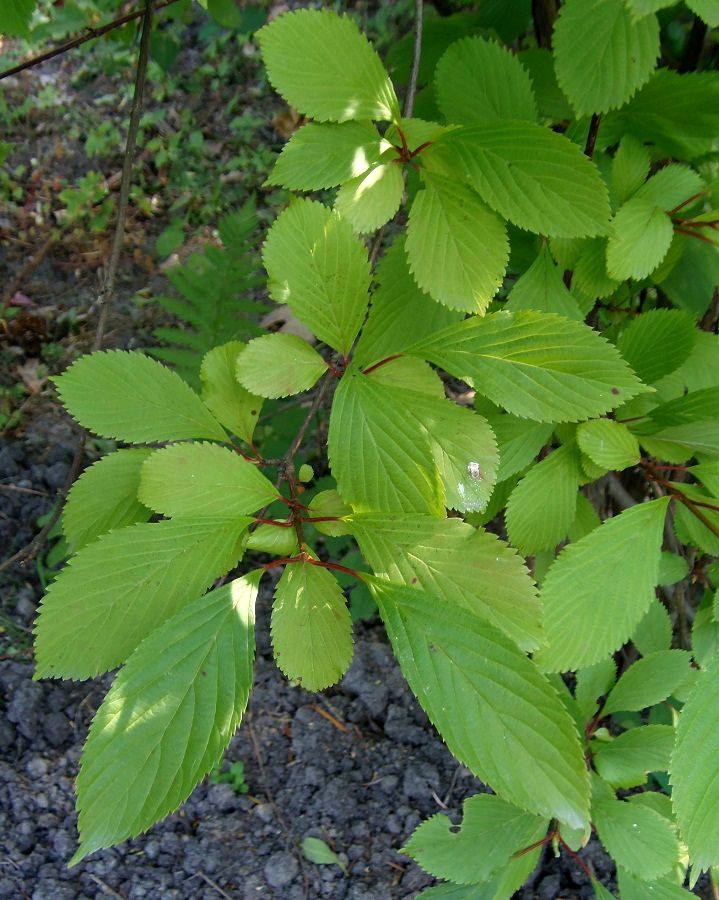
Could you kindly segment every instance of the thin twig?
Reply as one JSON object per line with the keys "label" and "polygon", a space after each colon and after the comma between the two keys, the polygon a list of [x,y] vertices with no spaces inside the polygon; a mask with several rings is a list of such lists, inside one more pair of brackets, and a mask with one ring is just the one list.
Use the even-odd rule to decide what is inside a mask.
{"label": "thin twig", "polygon": [[305,435],[315,415],[319,410],[328,388],[332,380],[331,372],[323,377],[315,394],[311,405],[306,417],[294,438],[290,446],[282,458],[280,466],[280,470],[286,470],[292,463],[303,442]]}
{"label": "thin twig", "polygon": [[154,0],[146,0],[145,9],[132,104],[124,157],[116,226],[108,268],[99,297],[100,313],[92,350],[98,350],[102,344],[109,305],[114,295],[116,278],[121,250],[125,235],[125,228],[134,156],[142,109],[147,70],[154,4]]}
{"label": "thin twig", "polygon": [[593,113],[591,119],[584,152],[587,157],[592,159],[596,143],[601,117],[598,113]]}
{"label": "thin twig", "polygon": [[[106,25],[99,28],[91,28],[82,35],[52,49],[14,66],[0,73],[0,80],[11,76],[38,65],[94,39],[98,38],[109,32],[145,15],[147,9],[143,8],[127,14],[112,21]],[[165,0],[157,5],[156,10],[158,11],[178,1],[179,0]]]}
{"label": "thin twig", "polygon": [[403,117],[409,119],[412,115],[416,95],[421,55],[421,51],[423,28],[423,0],[415,0],[415,29],[412,68],[405,98]]}
{"label": "thin twig", "polygon": [[199,877],[209,886],[215,890],[218,894],[227,900],[232,900],[232,897],[225,891],[214,881],[202,871],[198,871],[194,877]]}
{"label": "thin twig", "polygon": [[[124,155],[123,174],[113,245],[106,278],[100,293],[101,310],[96,329],[92,350],[98,350],[102,344],[109,300],[113,297],[119,256],[124,237],[132,164],[142,107],[142,99],[146,77],[154,0],[146,0],[132,108]],[[17,563],[30,561],[37,555],[49,534],[59,519],[70,488],[78,476],[84,455],[87,434],[83,432],[78,443],[65,484],[57,493],[55,506],[47,522],[31,542],[0,564],[0,573]]]}

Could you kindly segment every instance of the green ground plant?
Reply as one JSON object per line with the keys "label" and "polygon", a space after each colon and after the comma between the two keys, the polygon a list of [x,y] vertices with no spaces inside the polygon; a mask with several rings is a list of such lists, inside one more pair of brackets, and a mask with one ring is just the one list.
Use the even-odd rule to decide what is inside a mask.
{"label": "green ground plant", "polygon": [[[441,813],[419,826],[404,850],[444,883],[423,891],[423,898],[505,898],[522,886],[547,843],[576,860],[602,898],[608,895],[580,854],[593,831],[614,859],[621,898],[685,897],[701,872],[719,865],[719,599],[719,339],[717,335],[719,74],[700,70],[693,36],[719,26],[716,4],[694,0],[686,6],[630,0],[566,0],[555,22],[536,16],[532,35],[529,3],[491,4],[493,23],[465,12],[441,25],[429,19],[423,71],[413,56],[404,113],[386,68],[350,17],[303,9],[277,17],[258,34],[272,86],[308,120],[282,149],[268,182],[294,192],[337,190],[332,205],[297,195],[271,226],[262,250],[270,295],[316,336],[318,345],[284,332],[224,343],[204,355],[198,394],[164,365],[137,352],[109,351],[83,356],[55,381],[61,401],[93,433],[132,445],[106,455],[83,474],[69,496],[63,526],[74,555],[46,592],[36,626],[37,677],[89,678],[122,666],[91,727],[77,782],[80,846],[72,861],[141,832],[177,807],[221,758],[245,710],[252,680],[255,600],[261,578],[277,568],[271,642],[281,671],[310,691],[339,681],[352,658],[351,616],[338,577],[354,579],[372,594],[407,682],[453,754],[494,791],[468,798],[459,828]],[[313,400],[286,452],[271,459],[255,430],[263,403],[310,392]],[[306,501],[297,456],[322,405],[330,405],[326,445],[332,483]],[[331,556],[329,540],[352,535],[367,572]],[[392,241],[374,272],[373,259],[389,236]],[[248,570],[225,581],[247,554]],[[676,59],[676,33],[689,36]],[[253,568],[253,551],[270,557]]]}

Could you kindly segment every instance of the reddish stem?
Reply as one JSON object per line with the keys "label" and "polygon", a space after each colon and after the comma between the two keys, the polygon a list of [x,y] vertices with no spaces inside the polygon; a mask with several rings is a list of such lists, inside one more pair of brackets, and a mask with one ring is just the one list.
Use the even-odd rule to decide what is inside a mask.
{"label": "reddish stem", "polygon": [[302,523],[308,522],[309,523],[319,522],[340,521],[342,517],[332,516],[321,516],[317,517],[302,517]]}
{"label": "reddish stem", "polygon": [[516,852],[512,856],[513,859],[518,858],[541,846],[545,845],[552,841],[557,834],[556,830],[552,830],[545,835],[542,839],[538,840]]}
{"label": "reddish stem", "polygon": [[307,557],[306,562],[315,566],[345,573],[359,580],[360,576],[358,572],[350,568],[341,565],[337,563],[327,562],[308,557]]}
{"label": "reddish stem", "polygon": [[426,148],[433,144],[433,141],[429,140],[430,141],[426,141],[410,152],[410,159],[415,157],[421,153]]}
{"label": "reddish stem", "polygon": [[682,209],[699,199],[703,196],[703,192],[700,192],[693,195],[687,199],[676,206],[667,213],[671,218]]}
{"label": "reddish stem", "polygon": [[586,864],[576,852],[571,849],[563,839],[560,834],[556,835],[561,846],[582,869],[591,882],[594,876]]}
{"label": "reddish stem", "polygon": [[286,528],[292,527],[293,523],[290,521],[281,521],[273,519],[258,518],[254,520],[256,523],[261,524],[269,525],[277,527]]}
{"label": "reddish stem", "polygon": [[402,356],[402,353],[396,353],[377,362],[362,371],[364,375],[368,375],[377,369]]}
{"label": "reddish stem", "polygon": [[282,558],[276,559],[266,564],[262,567],[263,571],[268,571],[273,568],[283,565],[305,561],[305,555],[301,554],[294,557]]}

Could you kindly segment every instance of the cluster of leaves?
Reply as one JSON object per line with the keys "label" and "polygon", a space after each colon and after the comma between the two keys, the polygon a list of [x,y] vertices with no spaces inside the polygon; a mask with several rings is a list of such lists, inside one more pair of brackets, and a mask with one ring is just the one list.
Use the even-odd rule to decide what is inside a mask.
{"label": "cluster of leaves", "polygon": [[258,315],[267,309],[252,296],[262,283],[257,256],[251,249],[258,225],[254,200],[249,200],[241,209],[222,218],[218,224],[218,231],[223,247],[205,246],[202,253],[194,253],[184,263],[169,270],[168,277],[182,297],[157,297],[155,302],[185,324],[184,328],[164,327],[154,330],[154,336],[168,346],[152,348],[152,355],[171,364],[193,387],[198,387],[202,358],[213,348],[232,340],[257,335],[260,330],[257,324]]}
{"label": "cluster of leaves", "polygon": [[[454,755],[495,792],[468,799],[461,829],[439,815],[420,826],[405,848],[429,872],[448,881],[423,897],[510,897],[526,878],[547,842],[575,857],[594,830],[616,862],[621,897],[685,896],[684,879],[719,863],[716,712],[719,692],[719,572],[710,564],[719,547],[719,356],[712,299],[719,277],[715,244],[719,75],[654,69],[660,50],[659,4],[627,0],[566,0],[554,27],[554,52],[532,46],[519,57],[485,34],[460,37],[439,54],[418,104],[436,110],[436,121],[403,117],[393,85],[378,56],[349,18],[307,9],[280,16],[259,33],[269,79],[308,120],[286,145],[269,180],[295,192],[337,188],[334,207],[298,196],[274,222],[263,248],[270,295],[310,329],[327,350],[283,332],[222,344],[203,357],[200,396],[164,366],[137,353],[101,352],[80,359],[56,381],[62,401],[79,422],[97,434],[140,446],[116,451],[89,468],[71,492],[63,523],[76,555],[46,593],[36,627],[37,677],[87,678],[123,665],[91,728],[78,779],[80,846],[74,860],[139,832],[176,807],[220,758],[243,712],[251,685],[254,601],[263,572],[282,566],[272,613],[272,643],[282,672],[314,691],[340,680],[352,657],[351,621],[338,575],[356,577],[373,595],[404,676]],[[262,401],[301,394],[318,384],[315,409],[333,388],[327,445],[335,485],[304,505],[293,461],[297,441],[277,464],[252,442]],[[371,574],[326,559],[308,538],[310,525],[319,535],[353,534]],[[406,198],[409,216],[373,275],[362,236],[393,219]],[[222,584],[250,549],[273,554],[271,562]],[[448,398],[441,371],[474,389],[474,409]],[[687,600],[688,558],[704,592],[697,610]],[[284,495],[260,470],[273,464],[287,488]],[[716,25],[709,3],[689,4]]]}

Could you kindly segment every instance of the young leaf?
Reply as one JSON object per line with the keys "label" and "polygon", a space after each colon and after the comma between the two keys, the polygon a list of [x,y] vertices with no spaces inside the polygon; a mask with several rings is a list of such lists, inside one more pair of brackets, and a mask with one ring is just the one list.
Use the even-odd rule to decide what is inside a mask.
{"label": "young leaf", "polygon": [[525,311],[516,313],[500,312],[471,318],[445,329],[406,351],[427,359],[470,384],[495,403],[515,415],[546,422],[578,421],[596,416],[646,390],[613,347],[589,327],[552,314]]}
{"label": "young leaf", "polygon": [[550,439],[552,434],[552,425],[531,422],[508,414],[489,414],[487,418],[495,434],[497,442],[500,462],[497,477],[498,481],[504,481],[521,472],[531,463]]}
{"label": "young leaf", "polygon": [[630,135],[625,135],[620,142],[611,164],[611,185],[614,198],[618,207],[624,204],[643,185],[649,174],[651,166],[651,159],[648,149],[639,141]]}
{"label": "young leaf", "polygon": [[[428,398],[445,402],[447,400],[442,379],[434,369],[426,362],[407,356],[402,356],[391,360],[391,364],[385,364],[370,373],[373,382],[403,391],[403,400],[424,404]],[[412,394],[421,394],[422,398],[412,397]],[[417,416],[418,410],[412,410],[413,415]]]}
{"label": "young leaf", "polygon": [[328,437],[330,464],[341,494],[357,511],[383,510],[443,514],[444,500],[439,474],[434,464],[430,443],[418,422],[403,411],[401,415],[397,413],[401,406],[396,391],[353,369],[349,369],[344,374],[334,396]]}
{"label": "young leaf", "polygon": [[400,114],[398,101],[388,76],[376,52],[349,16],[340,16],[328,10],[301,9],[279,16],[257,33],[270,82],[288,103],[304,114],[320,121],[373,120],[397,120]]}
{"label": "young leaf", "polygon": [[651,881],[668,873],[679,859],[679,848],[671,823],[652,809],[618,800],[611,789],[598,776],[592,778],[592,821],[603,845],[617,863],[640,879]]}
{"label": "young leaf", "polygon": [[671,762],[670,777],[672,788],[672,802],[682,839],[686,843],[694,870],[698,872],[719,864],[719,782],[716,777],[716,762],[719,752],[719,730],[716,726],[716,711],[719,706],[719,657],[715,655],[711,665],[701,673],[680,714],[676,732],[676,743]]}
{"label": "young leaf", "polygon": [[[558,81],[579,117],[622,107],[651,76],[660,52],[659,24],[655,16],[650,15],[639,19],[633,17],[623,0],[566,0],[556,21],[552,40]],[[587,59],[592,59],[592,75],[588,78]]]}
{"label": "young leaf", "polygon": [[357,233],[364,234],[373,232],[388,222],[397,212],[400,206],[404,190],[404,181],[401,168],[391,160],[375,166],[367,172],[344,183],[339,190],[335,202],[335,208],[352,226]]}
{"label": "young leaf", "polygon": [[132,443],[146,443],[194,438],[205,438],[222,441],[227,437],[223,429],[192,389],[175,373],[158,362],[138,352],[113,350],[96,352],[79,358],[61,375],[54,379],[63,405],[84,427],[104,437],[115,438]]}
{"label": "young leaf", "polygon": [[62,515],[63,530],[73,553],[102,534],[114,529],[149,519],[152,512],[137,499],[141,467],[152,451],[144,449],[122,449],[109,454],[96,462],[82,473],[70,490]]}
{"label": "young leaf", "polygon": [[401,235],[393,243],[378,265],[375,275],[379,283],[372,296],[372,302],[368,318],[355,349],[354,362],[363,367],[400,352],[420,340],[463,318],[462,310],[453,310],[435,301],[426,293],[420,289],[410,273],[405,251],[405,239]]}
{"label": "young leaf", "polygon": [[143,639],[208,588],[214,580],[231,570],[242,555],[242,540],[250,520],[206,520],[185,520],[133,525],[102,536],[73,557],[49,587],[42,601],[35,628],[36,678],[47,677],[86,679],[103,673],[125,662]]}
{"label": "young leaf", "polygon": [[436,175],[426,174],[425,189],[419,192],[412,206],[407,227],[406,249],[410,269],[421,289],[426,291],[436,300],[452,308],[474,313],[483,313],[501,285],[509,255],[509,244],[504,223],[484,205],[474,191],[456,181]]}
{"label": "young leaf", "polygon": [[235,373],[237,357],[246,345],[239,341],[231,341],[208,352],[203,359],[200,374],[202,385],[201,397],[204,403],[223,426],[238,437],[247,442],[251,442],[254,431],[263,402],[262,398],[250,393],[238,383]]}
{"label": "young leaf", "polygon": [[674,728],[666,725],[647,725],[630,729],[607,743],[595,742],[593,762],[598,773],[607,783],[616,788],[628,788],[645,784],[649,772],[668,772],[670,758],[674,745]]}
{"label": "young leaf", "polygon": [[[647,612],[632,634],[632,641],[641,654],[645,657],[654,652],[670,650],[672,636],[672,623],[667,611],[660,601],[655,598],[651,603]],[[658,580],[659,585],[664,584],[662,574],[665,569],[665,559],[668,554],[662,551],[660,562]],[[684,562],[684,573],[681,577],[685,576],[689,569]]]}
{"label": "young leaf", "polygon": [[[446,815],[439,813],[422,823],[414,832],[402,852],[414,858],[424,870],[437,877],[461,884],[471,884],[487,881],[497,870],[506,866],[513,854],[531,844],[534,835],[542,826],[546,829],[548,823],[546,819],[527,813],[494,795],[477,794],[464,801],[462,826],[454,827]],[[475,852],[478,847],[484,848],[482,853]]]}
{"label": "young leaf", "polygon": [[518,280],[509,294],[505,308],[512,312],[531,309],[560,315],[576,321],[583,321],[584,317],[575,298],[571,294],[563,282],[561,274],[552,260],[548,248],[544,247],[535,261]]}
{"label": "young leaf", "polygon": [[580,424],[577,429],[577,442],[582,451],[597,465],[605,469],[620,471],[638,463],[640,458],[639,445],[636,438],[624,424],[607,419],[594,419]]}
{"label": "young leaf", "polygon": [[251,688],[254,653],[254,606],[261,573],[260,569],[211,592],[181,609],[141,643],[120,672],[93,721],[83,755],[77,781],[80,845],[70,864],[75,864],[92,852],[140,833],[179,806],[203,777],[219,762],[242,717]]}
{"label": "young leaf", "polygon": [[588,666],[616,650],[628,639],[646,612],[654,595],[668,498],[661,498],[634,506],[609,520],[576,543],[566,546],[550,568],[541,590],[547,646],[536,655],[537,662],[544,671],[562,671]]}
{"label": "young leaf", "polygon": [[346,122],[340,125],[310,122],[296,131],[285,145],[267,180],[269,184],[281,186],[293,191],[320,190],[334,187],[364,174],[372,166],[378,162],[382,152],[390,146],[379,134],[372,122]]}
{"label": "young leaf", "polygon": [[373,579],[368,580],[404,675],[410,686],[453,754],[508,802],[537,815],[556,818],[574,827],[585,828],[588,822],[588,781],[577,730],[557,694],[520,649],[496,628],[458,606],[450,610],[438,595]]}
{"label": "young leaf", "polygon": [[143,466],[140,482],[139,497],[146,506],[166,516],[234,518],[256,511],[277,498],[278,493],[272,484],[256,467],[231,450],[217,445],[197,443],[187,444],[183,443],[169,446],[154,452]]}
{"label": "young leaf", "polygon": [[576,447],[566,445],[557,449],[531,468],[514,489],[507,504],[505,518],[506,527],[510,542],[526,556],[556,547],[565,537],[575,517],[579,484],[584,479]]}
{"label": "young leaf", "polygon": [[688,676],[692,658],[688,652],[680,650],[666,650],[652,653],[635,662],[621,677],[609,695],[603,708],[603,715],[621,711],[639,711],[665,700]]}
{"label": "young leaf", "polygon": [[656,309],[637,316],[622,332],[618,340],[617,345],[622,355],[642,380],[648,384],[653,384],[663,377],[678,369],[689,357],[694,346],[697,333],[690,317],[680,310]]}
{"label": "young leaf", "polygon": [[272,643],[277,664],[286,676],[301,683],[304,688],[311,691],[318,691],[338,682],[349,666],[353,651],[350,616],[344,595],[337,581],[327,569],[303,561],[287,565],[276,587],[271,622]]}
{"label": "young leaf", "polygon": [[327,363],[308,342],[295,335],[280,332],[253,339],[237,357],[236,377],[246,389],[261,396],[271,398],[287,397],[310,389],[327,370]]}
{"label": "young leaf", "polygon": [[338,855],[332,851],[325,841],[311,836],[305,838],[302,842],[301,848],[304,858],[311,862],[321,865],[338,865],[343,872],[347,875],[347,868]]}
{"label": "young leaf", "polygon": [[439,519],[417,515],[355,515],[350,526],[364,556],[376,575],[407,585],[417,584],[446,603],[456,604],[497,626],[525,651],[534,650],[542,641],[541,610],[537,600],[536,590],[524,562],[512,548],[489,532],[474,528],[458,519]]}
{"label": "young leaf", "polygon": [[583,722],[589,721],[597,713],[601,698],[611,689],[616,680],[616,665],[611,657],[607,657],[588,667],[580,669],[576,674],[576,682],[575,697]]}
{"label": "young leaf", "polygon": [[294,201],[277,219],[268,234],[264,247],[263,260],[269,276],[271,293],[276,302],[288,304],[294,314],[320,339],[344,354],[348,352],[362,324],[367,307],[370,270],[366,249],[354,233],[350,224],[318,202],[305,199]]}
{"label": "young leaf", "polygon": [[490,207],[521,228],[544,235],[570,238],[604,234],[608,229],[609,209],[606,189],[597,169],[578,147],[562,135],[530,122],[498,121],[490,124],[454,129],[441,136],[422,153],[422,160],[427,169],[450,178],[460,177],[476,190]]}
{"label": "young leaf", "polygon": [[438,106],[447,121],[459,125],[480,125],[493,120],[506,118],[527,120],[533,122],[537,121],[537,110],[529,74],[515,55],[497,43],[478,37],[467,37],[452,44],[441,58],[435,71],[435,88]]}
{"label": "young leaf", "polygon": [[339,521],[326,521],[312,523],[319,533],[335,537],[350,533],[350,528],[343,519],[347,516],[351,515],[352,511],[336,490],[325,490],[315,494],[308,506],[308,515],[312,517],[337,517]]}
{"label": "young leaf", "polygon": [[614,219],[607,246],[607,271],[610,277],[621,281],[629,278],[642,279],[655,269],[666,256],[674,234],[670,217],[658,207],[635,195],[620,208]]}

